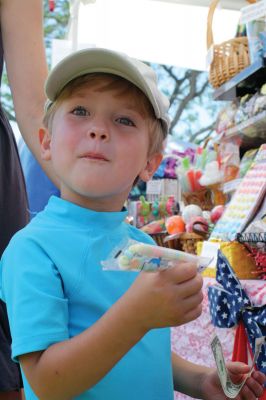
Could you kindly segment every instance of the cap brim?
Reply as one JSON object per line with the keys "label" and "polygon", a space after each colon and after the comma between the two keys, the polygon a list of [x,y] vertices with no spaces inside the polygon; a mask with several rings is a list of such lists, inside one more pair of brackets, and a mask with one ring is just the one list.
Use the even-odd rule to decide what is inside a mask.
{"label": "cap brim", "polygon": [[[143,92],[147,96],[153,107],[155,114],[158,119],[161,119],[166,126],[166,132],[168,127],[168,122],[166,118],[162,116],[157,100],[152,91],[150,84],[144,76],[138,63],[140,62],[132,59],[126,55],[111,50],[99,48],[89,48],[74,53],[65,58],[54,67],[48,76],[45,87],[46,95],[50,101],[54,102],[62,90],[68,83],[77,77],[91,73],[107,73],[119,76],[131,82]],[[154,71],[151,72],[154,73],[154,81],[156,81],[156,75]]]}
{"label": "cap brim", "polygon": [[78,77],[86,74],[99,72],[117,75],[131,82],[145,93],[145,94],[152,102],[153,106],[157,107],[157,105],[153,103],[153,97],[149,87],[138,70],[126,55],[114,52],[110,50],[98,48],[91,48],[76,52],[67,57],[56,65],[51,72],[48,77],[45,88],[46,94],[49,100],[54,101],[62,90],[69,82]]}

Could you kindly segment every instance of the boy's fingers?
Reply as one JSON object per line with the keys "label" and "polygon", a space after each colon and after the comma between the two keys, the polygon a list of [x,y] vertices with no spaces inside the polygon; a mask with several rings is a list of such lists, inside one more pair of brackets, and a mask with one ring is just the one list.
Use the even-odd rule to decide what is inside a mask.
{"label": "boy's fingers", "polygon": [[185,312],[188,312],[199,306],[201,306],[202,301],[203,297],[202,293],[200,292],[197,293],[191,296],[186,298],[182,303],[182,306]]}
{"label": "boy's fingers", "polygon": [[184,298],[187,298],[195,294],[196,293],[201,293],[202,300],[201,301],[203,300],[203,294],[201,290],[203,285],[203,280],[200,274],[197,274],[194,278],[188,281],[183,282],[178,285],[181,296],[182,294]]}
{"label": "boy's fingers", "polygon": [[231,374],[239,375],[240,374],[247,374],[249,371],[250,373],[250,366],[247,365],[247,364],[240,362],[228,362],[226,365],[228,369]]}
{"label": "boy's fingers", "polygon": [[246,382],[247,385],[250,391],[251,391],[256,395],[254,396],[258,397],[262,396],[264,390],[262,386],[263,382],[260,382],[260,381],[253,378],[248,378]]}
{"label": "boy's fingers", "polygon": [[198,304],[202,303],[203,299],[203,297],[202,286],[200,280],[201,279],[195,278],[188,282],[182,283],[175,286],[176,293],[179,299],[184,301],[193,301],[194,296],[197,296]]}
{"label": "boy's fingers", "polygon": [[202,311],[202,306],[200,303],[199,305],[195,307],[191,310],[185,313],[184,319],[183,323],[187,323],[196,319],[201,315]]}
{"label": "boy's fingers", "polygon": [[261,384],[262,384],[262,385],[266,383],[266,375],[263,373],[259,371],[255,371],[252,373],[252,377],[256,380]]}
{"label": "boy's fingers", "polygon": [[[266,380],[266,376],[259,371],[254,371],[251,376],[252,377],[247,378],[246,384],[242,390],[241,394],[242,398],[250,400],[254,398],[255,399],[263,395],[263,386]],[[250,366],[240,362],[236,362],[232,363],[227,363],[227,367],[231,375],[232,381],[237,384],[243,380],[246,374],[250,372]]]}
{"label": "boy's fingers", "polygon": [[241,397],[240,395],[241,400],[256,400],[258,395],[254,394],[253,390],[251,390],[246,384],[242,389],[240,393],[241,393]]}
{"label": "boy's fingers", "polygon": [[[180,264],[173,266],[174,267],[160,272],[165,273],[167,273],[175,282],[176,283],[184,282],[191,279],[197,275],[197,268],[196,264],[190,263],[180,263]],[[171,262],[169,265],[173,265]]]}

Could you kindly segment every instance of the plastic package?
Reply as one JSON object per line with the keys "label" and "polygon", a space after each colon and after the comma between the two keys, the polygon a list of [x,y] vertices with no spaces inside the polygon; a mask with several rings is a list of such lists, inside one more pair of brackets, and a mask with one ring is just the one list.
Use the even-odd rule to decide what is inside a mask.
{"label": "plastic package", "polygon": [[223,181],[224,183],[235,179],[238,178],[239,174],[240,156],[239,143],[236,141],[229,141],[231,142],[227,142],[221,143],[221,144],[219,148],[219,152],[222,162],[222,166],[221,168],[223,172]]}
{"label": "plastic package", "polygon": [[203,257],[176,250],[154,245],[147,244],[132,240],[128,240],[126,244],[114,249],[108,259],[101,262],[104,270],[123,270],[146,271],[156,271],[166,269],[172,266],[172,263],[176,261],[185,262],[196,262],[198,266],[198,271],[202,273],[212,260],[210,257]]}
{"label": "plastic package", "polygon": [[252,63],[259,59],[262,59],[263,55],[263,44],[259,35],[259,33],[265,31],[265,27],[266,27],[264,18],[260,18],[251,21],[247,23],[247,34],[249,47],[249,51],[251,63]]}
{"label": "plastic package", "polygon": [[241,178],[243,178],[251,166],[257,153],[258,149],[253,149],[246,151],[242,158],[240,163],[239,176]]}

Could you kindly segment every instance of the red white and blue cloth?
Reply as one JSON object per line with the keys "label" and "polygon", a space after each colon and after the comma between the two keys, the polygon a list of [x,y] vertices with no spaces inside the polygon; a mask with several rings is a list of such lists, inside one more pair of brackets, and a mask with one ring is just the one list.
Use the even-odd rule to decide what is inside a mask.
{"label": "red white and blue cloth", "polygon": [[[224,328],[229,328],[235,326],[241,321],[243,322],[251,348],[254,355],[255,345],[255,339],[262,336],[266,336],[266,305],[259,306],[254,306],[244,290],[225,256],[219,251],[218,253],[216,279],[220,285],[213,285],[208,288],[208,293],[209,305],[212,323],[217,327]],[[257,361],[257,368],[266,374],[266,345],[263,345]]]}

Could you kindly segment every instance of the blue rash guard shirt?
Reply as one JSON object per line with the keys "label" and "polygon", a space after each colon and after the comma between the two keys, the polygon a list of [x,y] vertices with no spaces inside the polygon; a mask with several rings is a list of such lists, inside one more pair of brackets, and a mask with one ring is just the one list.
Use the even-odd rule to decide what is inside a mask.
{"label": "blue rash guard shirt", "polygon": [[[7,306],[12,336],[12,356],[16,361],[20,355],[31,352],[44,350],[53,344],[74,337],[92,325],[125,293],[137,276],[137,272],[129,271],[107,271],[102,269],[101,261],[108,259],[111,251],[127,238],[153,244],[151,237],[124,222],[127,212],[98,212],[84,208],[56,197],[52,197],[44,211],[40,212],[28,225],[14,236],[1,259],[0,293]],[[75,398],[85,400],[173,400],[173,390],[171,362],[170,328],[151,330],[93,387]],[[23,375],[27,400],[38,399]]]}

